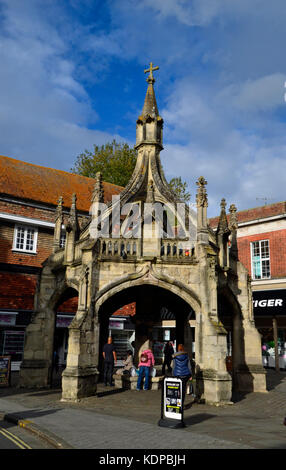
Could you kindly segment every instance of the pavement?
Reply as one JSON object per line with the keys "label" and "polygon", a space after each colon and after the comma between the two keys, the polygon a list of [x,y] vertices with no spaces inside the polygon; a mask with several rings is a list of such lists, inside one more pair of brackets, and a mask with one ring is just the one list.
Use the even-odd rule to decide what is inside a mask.
{"label": "pavement", "polygon": [[10,387],[0,388],[0,419],[19,425],[50,443],[56,449],[176,449],[286,449],[286,426],[284,422],[286,415],[286,371],[277,372],[270,369],[267,372],[267,393],[252,393],[233,396],[233,405],[215,406],[196,403],[191,395],[186,395],[184,415],[185,428],[173,429],[157,426],[161,415],[161,391],[150,391],[116,390],[98,385],[98,395],[82,399],[77,403],[61,402],[61,387],[45,389],[18,389],[15,373]]}

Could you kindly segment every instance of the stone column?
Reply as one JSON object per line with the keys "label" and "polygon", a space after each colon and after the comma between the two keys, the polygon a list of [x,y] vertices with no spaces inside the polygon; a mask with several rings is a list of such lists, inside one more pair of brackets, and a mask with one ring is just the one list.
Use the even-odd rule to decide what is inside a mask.
{"label": "stone column", "polygon": [[35,298],[35,311],[31,323],[27,326],[26,330],[24,350],[24,355],[20,370],[19,379],[19,383],[21,387],[45,387],[50,384],[52,363],[53,347],[54,336],[56,316],[56,312],[50,307],[49,302],[56,289],[56,279],[49,268],[45,267],[43,270]]}
{"label": "stone column", "polygon": [[218,319],[217,310],[217,286],[218,280],[215,271],[214,256],[205,247],[202,243],[198,243],[197,252],[200,259],[200,288],[201,310],[196,316],[196,392],[199,398],[209,403],[223,404],[231,402],[232,390],[232,378],[226,369],[227,343],[227,332],[221,323]]}
{"label": "stone column", "polygon": [[199,326],[202,330],[202,352],[199,363],[196,356],[196,390],[198,397],[208,403],[225,404],[231,403],[232,389],[232,378],[226,369],[227,341],[227,333],[221,324],[202,315],[201,318],[204,322]]}
{"label": "stone column", "polygon": [[191,328],[188,319],[185,320],[184,331],[184,341],[185,349],[189,356],[190,360],[192,359],[192,346],[193,340]]}
{"label": "stone column", "polygon": [[98,361],[99,327],[98,323],[94,317],[93,307],[90,302],[89,268],[84,267],[80,281],[80,286],[78,310],[75,317],[69,327],[69,336],[68,347],[67,364],[62,376],[62,401],[77,401],[81,398],[95,394],[99,375],[97,367]]}
{"label": "stone column", "polygon": [[237,366],[236,374],[238,390],[244,392],[266,392],[266,373],[262,363],[262,357],[261,338],[259,333],[255,326],[254,318],[253,314],[252,297],[249,275],[240,262],[237,266],[238,272],[238,301],[241,308],[242,316],[243,355],[241,364]]}
{"label": "stone column", "polygon": [[98,325],[93,325],[93,321],[90,317],[89,312],[78,311],[69,328],[69,336],[68,347],[67,364],[66,368],[63,372],[62,379],[62,401],[77,401],[81,398],[94,395],[96,391],[98,378],[98,370],[96,366],[97,361],[96,354],[97,353],[96,346],[99,340],[99,332]]}
{"label": "stone column", "polygon": [[280,370],[279,366],[279,362],[278,345],[278,334],[277,321],[276,317],[273,317],[272,321],[273,325],[274,347],[275,349],[275,370],[278,371]]}
{"label": "stone column", "polygon": [[232,340],[232,365],[233,377],[234,389],[237,390],[239,389],[239,386],[236,375],[239,369],[240,365],[244,362],[243,358],[244,354],[244,343],[242,335],[243,332],[242,327],[242,321],[241,316],[238,311],[233,311]]}

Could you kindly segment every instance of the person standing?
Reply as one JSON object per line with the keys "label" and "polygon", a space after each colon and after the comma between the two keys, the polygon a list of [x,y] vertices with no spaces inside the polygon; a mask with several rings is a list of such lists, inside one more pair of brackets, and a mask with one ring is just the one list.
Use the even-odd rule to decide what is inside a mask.
{"label": "person standing", "polygon": [[182,379],[182,404],[184,401],[186,392],[186,388],[188,380],[192,378],[192,373],[190,361],[188,354],[185,350],[183,344],[178,344],[178,352],[174,354],[173,359],[173,377],[177,377]]}
{"label": "person standing", "polygon": [[144,390],[148,390],[150,377],[151,368],[154,366],[155,362],[153,353],[150,345],[150,347],[145,350],[141,353],[140,360],[139,365],[138,363],[139,371],[139,375],[138,377],[136,391],[140,391],[141,384],[143,377],[144,376],[145,376],[144,385]]}
{"label": "person standing", "polygon": [[165,375],[165,374],[166,365],[169,373],[172,371],[171,365],[172,359],[172,357],[174,353],[173,345],[172,345],[171,341],[169,341],[165,344],[164,351],[164,360],[162,370],[162,374]]}
{"label": "person standing", "polygon": [[106,387],[108,381],[110,386],[114,386],[113,381],[112,383],[112,378],[114,366],[114,362],[117,360],[115,348],[112,342],[112,337],[108,337],[107,343],[105,344],[103,348],[104,368],[104,383]]}

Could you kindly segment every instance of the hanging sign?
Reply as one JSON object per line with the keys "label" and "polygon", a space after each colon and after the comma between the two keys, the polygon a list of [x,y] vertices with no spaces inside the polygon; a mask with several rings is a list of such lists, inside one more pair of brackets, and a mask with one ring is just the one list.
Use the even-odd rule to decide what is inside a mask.
{"label": "hanging sign", "polygon": [[11,356],[0,356],[0,386],[9,386],[10,384],[11,361]]}

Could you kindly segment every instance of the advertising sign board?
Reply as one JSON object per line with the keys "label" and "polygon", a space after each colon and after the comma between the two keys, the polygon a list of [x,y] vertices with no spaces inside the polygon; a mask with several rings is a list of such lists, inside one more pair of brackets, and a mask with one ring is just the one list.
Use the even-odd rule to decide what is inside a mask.
{"label": "advertising sign board", "polygon": [[159,426],[170,427],[184,427],[185,425],[183,421],[183,386],[182,379],[177,377],[166,377],[164,380],[164,384],[162,388],[161,418],[159,422]]}

